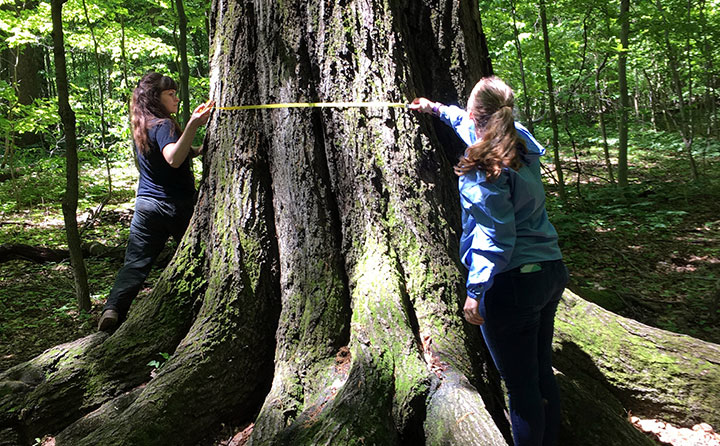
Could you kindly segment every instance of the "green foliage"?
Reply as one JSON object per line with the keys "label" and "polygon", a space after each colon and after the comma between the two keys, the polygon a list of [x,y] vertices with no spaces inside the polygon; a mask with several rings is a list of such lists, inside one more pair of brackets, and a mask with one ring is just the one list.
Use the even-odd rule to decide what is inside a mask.
{"label": "green foliage", "polygon": [[[616,124],[614,114],[618,109],[617,54],[627,50],[629,90],[638,107],[635,119],[647,126],[652,125],[657,129],[676,130],[679,106],[668,64],[670,54],[665,39],[665,31],[669,29],[669,39],[673,54],[678,61],[682,85],[682,94],[687,104],[689,115],[694,121],[697,135],[705,135],[708,126],[712,127],[714,138],[718,137],[718,116],[709,109],[707,96],[717,101],[717,92],[712,86],[718,84],[716,67],[720,65],[720,58],[714,49],[720,44],[720,10],[716,0],[693,3],[677,0],[661,1],[662,11],[656,1],[633,3],[630,14],[630,47],[624,50],[619,43],[619,2],[602,3],[585,0],[561,0],[547,5],[548,27],[552,61],[552,75],[556,85],[555,93],[560,114],[580,115],[584,120],[597,119],[601,103],[613,128]],[[543,118],[547,105],[547,89],[542,34],[539,29],[538,1],[514,1],[516,13],[514,22],[512,15],[511,0],[480,0],[480,10],[495,72],[515,88],[521,120]],[[527,92],[523,88],[518,54],[513,35],[513,21],[519,33]],[[602,98],[598,100],[595,82],[596,70],[602,66],[598,85]],[[524,105],[530,103],[531,117],[524,116]]]}
{"label": "green foliage", "polygon": [[[122,265],[122,257],[91,257],[86,258],[91,298],[94,308],[90,313],[78,312],[69,262],[39,264],[22,260],[13,260],[0,263],[0,340],[0,370],[29,358],[54,345],[95,332],[100,307],[108,294],[118,270]],[[0,181],[0,219],[6,224],[0,225],[0,244],[24,244],[67,250],[61,205],[64,188],[64,161],[62,156],[49,156],[41,149],[22,149],[18,154],[18,164],[31,167],[14,180]],[[83,232],[84,243],[101,244],[109,249],[122,248],[127,241],[137,178],[137,172],[131,160],[112,163],[114,191],[113,198],[106,206],[95,223]],[[105,182],[105,165],[94,157],[81,165],[80,184],[79,222],[83,225],[89,209],[95,209],[107,193]],[[161,264],[151,272],[148,283],[155,282],[161,270]],[[15,204],[16,195],[22,198],[20,209]],[[14,186],[21,191],[17,195],[13,191]]]}
{"label": "green foliage", "polygon": [[51,31],[51,24],[50,3],[40,3],[34,8],[19,8],[16,4],[8,2],[7,6],[14,6],[14,8],[0,8],[0,28],[1,34],[6,36],[3,43],[10,48],[16,48],[30,44],[34,44],[40,41],[42,35],[48,35]]}
{"label": "green foliage", "polygon": [[[698,157],[704,174],[699,182],[691,181],[687,164],[677,162],[677,151],[683,147],[678,133],[653,131],[634,126],[630,133],[630,185],[623,190],[600,179],[603,174],[602,151],[597,140],[580,138],[578,146],[581,186],[579,196],[576,188],[569,189],[572,198],[563,204],[554,196],[554,186],[549,183],[547,206],[551,221],[558,231],[565,260],[571,272],[571,288],[582,296],[610,310],[658,327],[687,334],[714,342],[720,341],[720,330],[715,322],[720,319],[720,308],[712,299],[718,275],[715,267],[718,260],[717,246],[720,241],[720,223],[717,218],[720,213],[720,172],[711,165],[719,160],[715,141],[699,140],[696,149],[700,152],[705,151],[705,157]],[[592,122],[585,125],[575,123],[572,130],[578,135],[592,134]]]}
{"label": "green foliage", "polygon": [[[63,5],[63,23],[71,105],[77,120],[77,136],[81,162],[94,163],[93,159],[128,160],[133,158],[128,115],[128,102],[132,87],[143,74],[152,69],[177,78],[177,36],[176,15],[171,2],[156,0],[134,0],[129,3],[112,0],[86,0],[89,19],[97,38],[101,73],[99,79],[95,63],[95,48],[81,0],[70,0]],[[47,69],[41,73],[47,86],[44,98],[35,99],[31,105],[18,104],[16,85],[3,78],[13,79],[12,65],[0,78],[0,137],[16,143],[22,134],[42,135],[39,143],[45,154],[64,153],[64,137],[54,94],[54,70],[51,49],[51,32],[50,5],[49,1],[41,1],[23,9],[11,2],[4,2],[0,12],[0,50],[13,49],[23,58],[23,47],[40,47],[45,54]],[[209,88],[207,77],[207,38],[204,20],[210,3],[191,0],[185,6],[188,17],[191,104],[206,101]],[[98,92],[101,88],[104,93],[104,136]],[[15,161],[22,159],[25,148],[10,146],[17,150]],[[34,196],[21,201],[36,202]],[[19,78],[17,82],[30,82]]]}
{"label": "green foliage", "polygon": [[153,360],[149,362],[148,362],[147,366],[153,367],[154,371],[156,371],[160,369],[167,361],[170,357],[170,355],[171,354],[162,352],[157,354],[161,357],[161,360]]}

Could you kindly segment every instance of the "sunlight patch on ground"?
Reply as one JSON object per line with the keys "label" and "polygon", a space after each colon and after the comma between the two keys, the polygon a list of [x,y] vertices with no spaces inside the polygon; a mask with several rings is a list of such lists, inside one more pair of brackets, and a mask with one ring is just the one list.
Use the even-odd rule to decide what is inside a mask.
{"label": "sunlight patch on ground", "polygon": [[678,428],[669,423],[654,419],[641,419],[631,415],[630,420],[634,427],[643,432],[650,435],[656,440],[664,444],[669,444],[675,446],[720,446],[720,434],[716,433],[712,427],[706,423],[701,423],[696,425],[691,428]]}

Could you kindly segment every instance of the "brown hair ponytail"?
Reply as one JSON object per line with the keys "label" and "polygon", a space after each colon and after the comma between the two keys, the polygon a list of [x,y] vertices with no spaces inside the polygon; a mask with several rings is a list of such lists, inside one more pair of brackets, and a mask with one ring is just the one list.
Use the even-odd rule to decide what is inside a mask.
{"label": "brown hair ponytail", "polygon": [[522,167],[521,154],[527,151],[524,141],[519,137],[515,128],[513,114],[514,96],[511,88],[496,76],[482,78],[476,85],[471,93],[467,109],[474,122],[478,138],[475,144],[470,146],[454,168],[455,172],[458,176],[465,174],[474,169],[483,171],[488,181],[493,182],[499,177],[504,167],[508,167],[518,171]]}

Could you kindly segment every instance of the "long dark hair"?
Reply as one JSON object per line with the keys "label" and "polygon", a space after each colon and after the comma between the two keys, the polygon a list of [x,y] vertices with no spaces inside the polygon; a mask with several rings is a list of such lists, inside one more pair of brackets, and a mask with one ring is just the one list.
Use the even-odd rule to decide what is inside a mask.
{"label": "long dark hair", "polygon": [[454,169],[458,177],[475,169],[483,171],[488,181],[495,181],[500,175],[504,166],[518,171],[523,165],[521,155],[527,151],[524,141],[519,137],[515,128],[513,115],[514,97],[512,89],[496,76],[482,78],[476,85],[471,93],[468,105],[468,111],[472,113],[474,124],[479,137],[478,141],[467,149]]}
{"label": "long dark hair", "polygon": [[172,121],[176,132],[181,133],[180,127],[176,120],[167,112],[161,103],[160,98],[162,92],[166,90],[178,90],[177,83],[171,78],[155,72],[149,72],[141,78],[133,92],[130,107],[130,119],[133,138],[138,149],[144,154],[149,150],[147,140],[149,128],[156,124],[161,120],[168,119]]}

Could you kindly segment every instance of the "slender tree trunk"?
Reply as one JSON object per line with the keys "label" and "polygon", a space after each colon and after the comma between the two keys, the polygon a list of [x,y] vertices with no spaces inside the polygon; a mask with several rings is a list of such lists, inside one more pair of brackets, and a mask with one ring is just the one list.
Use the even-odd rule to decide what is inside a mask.
{"label": "slender tree trunk", "polygon": [[182,111],[181,115],[183,126],[189,121],[190,116],[189,85],[189,70],[187,50],[187,18],[184,7],[183,0],[175,0],[177,10],[179,30],[178,50],[180,58],[180,95],[182,103]]}
{"label": "slender tree trunk", "polygon": [[546,78],[548,90],[549,111],[550,115],[553,134],[552,141],[554,156],[554,160],[558,182],[558,193],[561,201],[567,201],[564,181],[563,168],[560,156],[559,147],[559,132],[555,104],[555,95],[551,70],[551,56],[546,14],[545,0],[540,0],[539,5],[540,15],[543,34],[545,61]]}
{"label": "slender tree trunk", "polygon": [[664,25],[664,39],[668,55],[669,67],[671,74],[675,93],[679,104],[680,120],[679,128],[684,144],[684,150],[689,163],[691,176],[693,180],[698,180],[698,170],[692,152],[693,138],[690,119],[688,115],[689,114],[683,94],[679,70],[679,65],[675,53],[675,49],[670,40],[669,35],[669,25],[664,13],[662,3],[658,0],[657,7],[663,18]]}
{"label": "slender tree trunk", "polygon": [[108,188],[108,192],[105,198],[95,211],[96,214],[100,213],[105,204],[112,198],[112,178],[108,150],[106,144],[106,131],[105,106],[104,89],[106,86],[103,81],[101,59],[100,61],[99,46],[94,31],[94,27],[90,20],[87,8],[86,1],[82,0],[83,8],[87,25],[90,31],[94,47],[94,55],[96,67],[98,88],[100,117],[101,129],[101,152],[105,163]]}
{"label": "slender tree trunk", "polygon": [[130,91],[130,87],[128,82],[127,65],[127,61],[125,43],[125,16],[122,14],[120,14],[121,36],[121,60],[123,79],[123,86],[122,84],[124,94],[123,95],[125,98],[130,96],[126,93]]}
{"label": "slender tree trunk", "polygon": [[57,96],[57,91],[55,85],[54,72],[51,60],[50,59],[50,52],[48,48],[44,48],[43,52],[44,54],[44,60],[46,77],[47,89],[47,96],[50,97]]}
{"label": "slender tree trunk", "polygon": [[[685,53],[687,64],[687,79],[688,103],[687,114],[689,138],[693,141],[695,132],[694,123],[693,111],[694,107],[693,86],[692,53],[691,38],[692,34],[690,30],[687,31]],[[686,25],[692,29],[693,25],[692,16],[692,0],[687,0],[687,21]]]}
{"label": "slender tree trunk", "polygon": [[[81,67],[88,67],[89,65],[87,54],[84,50],[81,50]],[[94,93],[94,89],[88,87],[87,91],[88,99],[88,103],[92,104],[96,103]]]}
{"label": "slender tree trunk", "polygon": [[[0,169],[4,169],[9,163],[12,149],[14,145],[14,136],[11,130],[10,126],[8,126],[5,131],[4,144],[4,148],[2,160],[0,163]],[[7,119],[11,121],[13,119],[12,108],[10,108]],[[12,173],[13,170],[12,165],[10,168]]]}
{"label": "slender tree trunk", "polygon": [[71,78],[77,78],[76,65],[77,67],[77,57],[75,52],[71,50],[69,54],[70,56],[70,64],[69,62]]}
{"label": "slender tree trunk", "polygon": [[645,69],[643,69],[643,74],[645,78],[648,85],[648,99],[650,108],[651,118],[651,122],[653,130],[658,130],[657,121],[657,102],[655,90],[653,83],[649,75]]}
{"label": "slender tree trunk", "polygon": [[[12,182],[12,187],[15,197],[16,209],[21,209],[22,203],[20,193],[20,189],[17,184],[16,179],[16,169],[14,163],[15,144],[14,133],[9,125],[6,129],[4,141],[4,151],[2,161],[0,168],[9,167],[10,178]],[[7,118],[11,122],[13,118],[13,109],[15,104],[10,103],[8,106],[9,110]]]}
{"label": "slender tree trunk", "polygon": [[638,77],[637,70],[636,67],[633,71],[634,84],[633,87],[633,101],[635,116],[636,121],[640,124],[644,124],[642,118],[640,111],[639,98],[639,82]]}
{"label": "slender tree trunk", "polygon": [[619,96],[619,126],[618,131],[619,135],[618,152],[618,182],[619,186],[624,188],[628,186],[628,110],[629,106],[628,102],[627,73],[626,67],[627,61],[627,53],[629,46],[629,0],[620,0],[620,15],[619,19],[621,27],[620,36],[620,41],[622,48],[618,55],[618,74]]}
{"label": "slender tree trunk", "polygon": [[104,77],[105,81],[105,85],[104,87],[108,94],[108,100],[111,101],[115,100],[114,93],[115,90],[114,85],[112,78],[113,78],[112,74],[114,69],[114,61],[109,57],[108,64],[103,64],[105,67],[105,75]]}
{"label": "slender tree trunk", "polygon": [[677,127],[674,122],[671,122],[670,115],[668,110],[674,108],[670,103],[672,102],[666,93],[667,89],[664,89],[663,86],[664,77],[659,70],[655,74],[656,80],[655,85],[657,86],[656,93],[657,91],[657,96],[660,100],[659,105],[662,111],[663,120],[665,125],[665,130],[670,131],[677,131]]}
{"label": "slender tree trunk", "polygon": [[91,307],[87,277],[87,273],[81,247],[81,243],[77,223],[78,181],[78,167],[77,146],[75,128],[75,115],[69,104],[69,96],[65,60],[64,41],[62,25],[62,0],[51,1],[53,28],[53,46],[58,94],[58,104],[66,139],[66,190],[62,205],[69,250],[71,257],[71,262],[77,299],[79,309],[89,311]]}
{"label": "slender tree trunk", "polygon": [[706,75],[705,81],[706,85],[705,92],[705,112],[708,116],[708,124],[706,130],[707,144],[704,150],[704,160],[706,163],[705,155],[707,147],[711,144],[711,139],[716,133],[717,124],[716,105],[716,95],[713,58],[713,53],[710,41],[707,36],[707,20],[705,12],[706,2],[703,0],[700,5],[700,33],[702,37],[702,42],[703,54],[705,59]]}
{"label": "slender tree trunk", "polygon": [[600,75],[602,70],[605,66],[607,61],[607,54],[601,64],[596,67],[595,76],[595,91],[598,102],[598,116],[600,129],[603,142],[603,150],[605,163],[609,178],[611,183],[615,183],[612,163],[610,158],[609,147],[607,139],[607,135],[605,117],[605,101],[602,94],[602,90],[600,82]]}
{"label": "slender tree trunk", "polygon": [[[2,162],[0,164],[0,168],[5,168],[6,165],[10,164],[11,172],[14,167],[11,162],[15,148],[15,134],[12,126],[7,126],[5,137],[5,144]],[[15,62],[8,65],[12,67],[12,73],[11,75],[13,88],[15,95],[14,101],[8,104],[8,111],[7,120],[12,122],[15,113],[14,109],[19,103],[17,96],[17,80],[18,76],[17,69],[17,53],[7,52],[10,54],[14,54]],[[16,207],[19,208],[20,204],[19,197],[16,189]]]}
{"label": "slender tree trunk", "polygon": [[525,116],[525,120],[531,133],[534,133],[534,127],[533,116],[531,110],[531,104],[529,92],[527,86],[523,60],[522,49],[519,37],[516,20],[516,13],[515,2],[514,0],[510,0],[511,9],[513,24],[514,41],[518,57],[519,70],[520,70],[523,92],[523,105]]}

